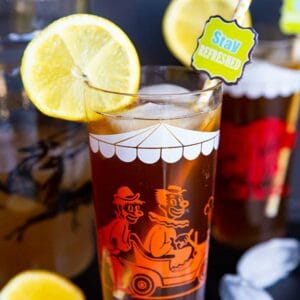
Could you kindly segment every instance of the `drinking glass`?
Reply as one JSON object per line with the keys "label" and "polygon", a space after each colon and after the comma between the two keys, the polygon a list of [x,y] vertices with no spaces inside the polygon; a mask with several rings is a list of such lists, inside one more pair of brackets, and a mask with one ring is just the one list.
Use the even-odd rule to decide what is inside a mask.
{"label": "drinking glass", "polygon": [[42,115],[32,107],[25,94],[19,75],[19,64],[24,48],[37,32],[57,18],[73,13],[86,11],[87,0],[0,0],[0,168],[0,287],[18,272],[28,269],[37,268],[47,269],[58,272],[68,277],[74,277],[87,268],[94,255],[94,241],[92,227],[89,162],[87,141],[85,137],[85,127],[75,123],[59,121]]}
{"label": "drinking glass", "polygon": [[288,69],[296,67],[297,59],[295,55],[295,39],[278,40],[260,41],[254,55],[255,59],[253,63],[246,68],[244,77],[237,86],[225,88],[222,122],[221,126],[222,134],[220,147],[217,177],[217,186],[213,225],[213,236],[222,243],[238,248],[247,248],[257,243],[276,237],[283,236],[285,232],[289,194],[289,178],[291,163],[291,155],[295,145],[297,123],[298,119],[300,98],[299,99],[300,79],[299,71]]}
{"label": "drinking glass", "polygon": [[135,95],[111,91],[106,91],[93,87],[105,100],[126,98],[133,103],[123,110],[115,113],[102,113],[98,109],[99,104],[86,95],[86,110],[88,125],[93,189],[97,234],[99,267],[104,300],[116,297],[157,299],[163,297],[170,299],[180,297],[191,299],[203,299],[205,282],[211,217],[211,212],[213,204],[216,157],[219,139],[219,126],[222,94],[220,83],[211,88],[203,91],[204,77],[198,73],[179,67],[148,66],[142,68],[142,78],[139,92]]}
{"label": "drinking glass", "polygon": [[90,171],[88,155],[88,146],[85,125],[62,121],[47,117],[38,112],[30,103],[24,93],[19,75],[18,65],[12,66],[7,65],[0,69],[0,214],[0,286],[4,285],[10,278],[19,272],[29,269],[46,269],[58,272],[68,277],[73,277],[79,274],[87,268],[94,257],[95,252],[90,185]]}

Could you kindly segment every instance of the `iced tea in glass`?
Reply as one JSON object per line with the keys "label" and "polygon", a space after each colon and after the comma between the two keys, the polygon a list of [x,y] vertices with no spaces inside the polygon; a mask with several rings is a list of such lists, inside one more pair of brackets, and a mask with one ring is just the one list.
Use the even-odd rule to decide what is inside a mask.
{"label": "iced tea in glass", "polygon": [[296,135],[296,127],[298,116],[300,79],[299,72],[288,68],[291,55],[290,50],[291,41],[261,43],[256,52],[256,56],[264,59],[257,59],[247,67],[243,78],[239,84],[225,89],[221,129],[222,135],[220,146],[217,177],[217,188],[213,224],[213,235],[218,241],[237,248],[246,248],[265,240],[284,235],[285,231],[287,207],[287,200],[289,196],[289,171],[291,163],[291,153],[294,147]]}
{"label": "iced tea in glass", "polygon": [[96,217],[99,267],[104,299],[119,298],[171,299],[180,297],[188,299],[203,299],[205,282],[211,217],[214,195],[214,182],[219,135],[219,128],[221,104],[221,85],[217,84],[211,90],[202,90],[204,79],[200,74],[178,67],[143,67],[142,72],[141,88],[137,95],[133,95],[97,90],[104,97],[134,97],[134,103],[124,111],[108,114],[98,113],[97,104],[86,98],[86,109],[88,122],[94,203]]}

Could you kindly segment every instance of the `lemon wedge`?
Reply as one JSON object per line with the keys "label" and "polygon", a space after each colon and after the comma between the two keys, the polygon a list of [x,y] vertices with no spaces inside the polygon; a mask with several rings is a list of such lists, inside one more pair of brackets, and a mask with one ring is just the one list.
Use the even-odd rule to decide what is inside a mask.
{"label": "lemon wedge", "polygon": [[117,110],[127,106],[134,98],[122,96],[116,94],[108,96],[90,87],[87,83],[98,88],[111,91],[127,93],[137,93],[140,77],[140,66],[138,56],[134,46],[125,33],[111,21],[97,16],[86,14],[76,14],[59,19],[51,24],[37,35],[26,48],[21,62],[21,75],[25,90],[34,105],[43,113],[50,116],[68,120],[86,121],[84,99],[97,103],[97,112],[105,112]]}
{"label": "lemon wedge", "polygon": [[37,270],[39,271],[28,271],[20,273],[10,280],[2,290],[0,294],[0,300],[51,300],[84,300],[85,297],[82,291],[70,281],[59,275],[51,272]]}
{"label": "lemon wedge", "polygon": [[[186,66],[191,66],[191,57],[197,46],[197,39],[199,38],[203,31],[205,23],[209,18],[210,16],[219,15],[228,20],[230,20],[232,17],[238,4],[239,0],[172,0],[168,6],[164,15],[162,26],[163,28],[163,36],[168,47],[173,54],[180,62]],[[251,17],[249,11],[245,17],[244,21],[242,25],[247,27],[251,26]]]}

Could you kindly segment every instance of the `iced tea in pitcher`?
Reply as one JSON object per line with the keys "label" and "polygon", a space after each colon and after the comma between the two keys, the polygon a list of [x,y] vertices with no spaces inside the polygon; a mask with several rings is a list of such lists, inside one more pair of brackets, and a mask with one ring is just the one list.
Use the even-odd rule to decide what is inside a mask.
{"label": "iced tea in pitcher", "polygon": [[85,126],[81,124],[64,121],[47,117],[39,113],[29,102],[23,91],[18,74],[18,68],[6,66],[0,73],[0,209],[0,287],[19,272],[34,268],[44,269],[58,272],[64,276],[73,277],[77,276],[87,268],[94,257],[95,251],[94,245],[90,176],[90,168],[88,158],[88,147]]}

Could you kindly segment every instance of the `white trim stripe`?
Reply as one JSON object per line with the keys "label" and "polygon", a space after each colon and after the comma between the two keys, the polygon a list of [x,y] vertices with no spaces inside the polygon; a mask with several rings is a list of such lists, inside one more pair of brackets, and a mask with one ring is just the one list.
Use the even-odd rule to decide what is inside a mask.
{"label": "white trim stripe", "polygon": [[152,164],[156,162],[161,158],[168,163],[174,163],[178,161],[183,157],[189,160],[195,160],[201,153],[206,156],[211,154],[213,150],[217,150],[219,145],[219,131],[209,132],[205,132],[179,128],[164,123],[160,123],[156,125],[138,130],[119,134],[107,135],[102,135],[90,134],[90,147],[93,153],[100,152],[106,158],[112,158],[115,154],[122,162],[131,162],[138,158],[141,161],[147,164]]}

